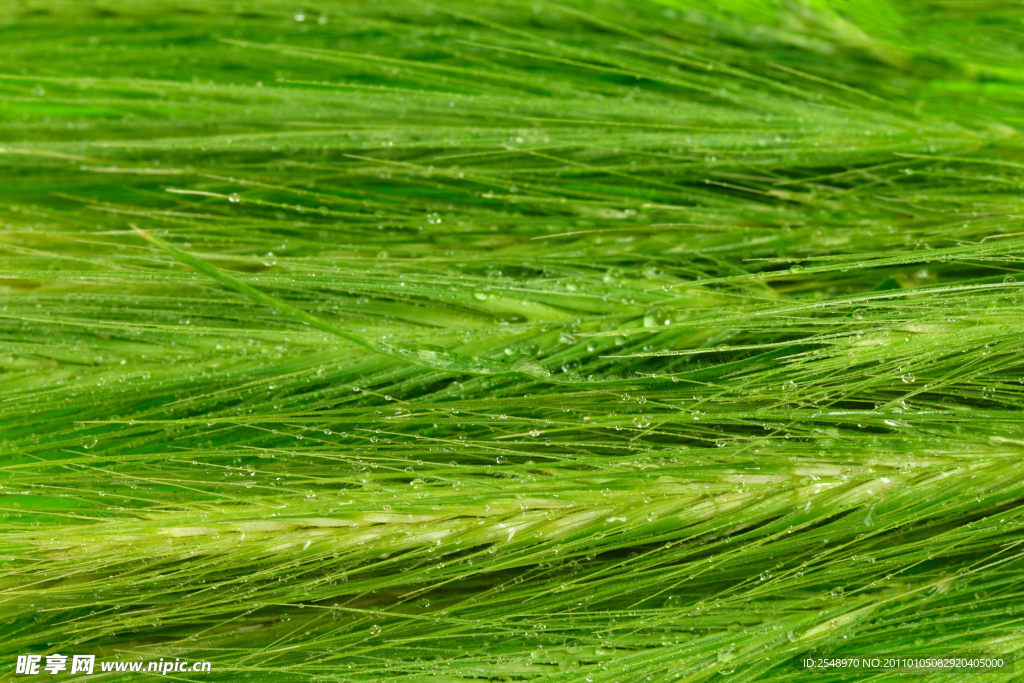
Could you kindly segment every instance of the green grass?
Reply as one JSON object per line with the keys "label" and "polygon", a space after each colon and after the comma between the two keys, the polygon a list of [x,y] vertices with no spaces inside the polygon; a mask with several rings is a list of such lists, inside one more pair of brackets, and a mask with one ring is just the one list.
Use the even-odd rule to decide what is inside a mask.
{"label": "green grass", "polygon": [[[1022,652],[1024,485],[1024,144],[1024,4],[991,0],[670,0],[498,3],[191,1],[0,2],[0,616],[0,680],[12,679],[16,654],[95,654],[102,658],[212,660],[213,672],[184,680],[437,683],[818,680],[904,680],[891,672],[795,673],[793,659],[808,652],[892,654]],[[929,674],[941,681],[1012,680],[1010,672]]]}

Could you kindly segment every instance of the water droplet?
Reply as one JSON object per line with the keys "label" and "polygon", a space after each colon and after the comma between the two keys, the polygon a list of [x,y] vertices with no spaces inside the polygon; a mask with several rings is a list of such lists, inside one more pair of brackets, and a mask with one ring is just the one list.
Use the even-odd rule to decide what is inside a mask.
{"label": "water droplet", "polygon": [[916,381],[916,376],[911,373],[907,373],[903,375],[902,374],[901,378],[904,383],[912,383]]}
{"label": "water droplet", "polygon": [[1003,283],[1006,284],[1012,284],[1016,283],[1016,279],[1013,275],[1008,275],[1003,278]]}
{"label": "water droplet", "polygon": [[231,193],[228,198],[230,203],[240,203],[241,199],[238,193]]}

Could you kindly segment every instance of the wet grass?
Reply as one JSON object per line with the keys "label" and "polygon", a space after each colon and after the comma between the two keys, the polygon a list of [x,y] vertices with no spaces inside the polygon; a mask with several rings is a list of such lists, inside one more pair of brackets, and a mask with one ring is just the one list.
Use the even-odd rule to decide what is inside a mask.
{"label": "wet grass", "polygon": [[[1013,653],[1022,646],[1019,620],[1024,434],[1022,156],[1024,8],[1018,4],[867,0],[820,2],[349,3],[300,8],[275,2],[0,4],[0,494],[0,617],[7,660],[27,652],[213,661],[212,681],[610,681],[787,680],[800,653]],[[941,680],[1008,680],[1008,673],[959,673]]]}

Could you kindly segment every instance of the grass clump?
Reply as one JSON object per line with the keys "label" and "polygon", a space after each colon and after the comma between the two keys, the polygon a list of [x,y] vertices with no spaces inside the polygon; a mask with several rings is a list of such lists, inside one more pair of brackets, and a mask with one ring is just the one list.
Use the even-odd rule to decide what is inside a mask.
{"label": "grass clump", "polygon": [[[0,2],[5,39],[0,46],[0,455],[3,649],[8,660],[26,652],[90,652],[104,658],[212,660],[211,681],[632,681],[785,680],[801,653],[1014,653],[1024,646],[1019,613],[1024,484],[1021,160],[1023,6],[1018,3],[943,3],[924,0],[502,3],[329,3],[303,8],[267,0],[93,3]],[[1008,680],[996,672],[934,674],[936,680]]]}

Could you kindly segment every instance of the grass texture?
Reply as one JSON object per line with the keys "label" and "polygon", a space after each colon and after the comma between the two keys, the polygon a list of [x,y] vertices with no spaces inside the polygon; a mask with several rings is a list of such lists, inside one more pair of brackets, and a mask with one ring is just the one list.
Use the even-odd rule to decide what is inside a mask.
{"label": "grass texture", "polygon": [[[850,680],[904,680],[893,673],[798,673],[792,663],[799,653],[1022,652],[1024,476],[1024,212],[1024,4],[999,0],[578,0],[519,2],[124,0],[0,0],[0,626],[4,681],[13,677],[14,655],[31,652],[212,660],[213,672],[177,680],[442,683]],[[931,673],[929,681],[1009,681],[1006,673]]]}

